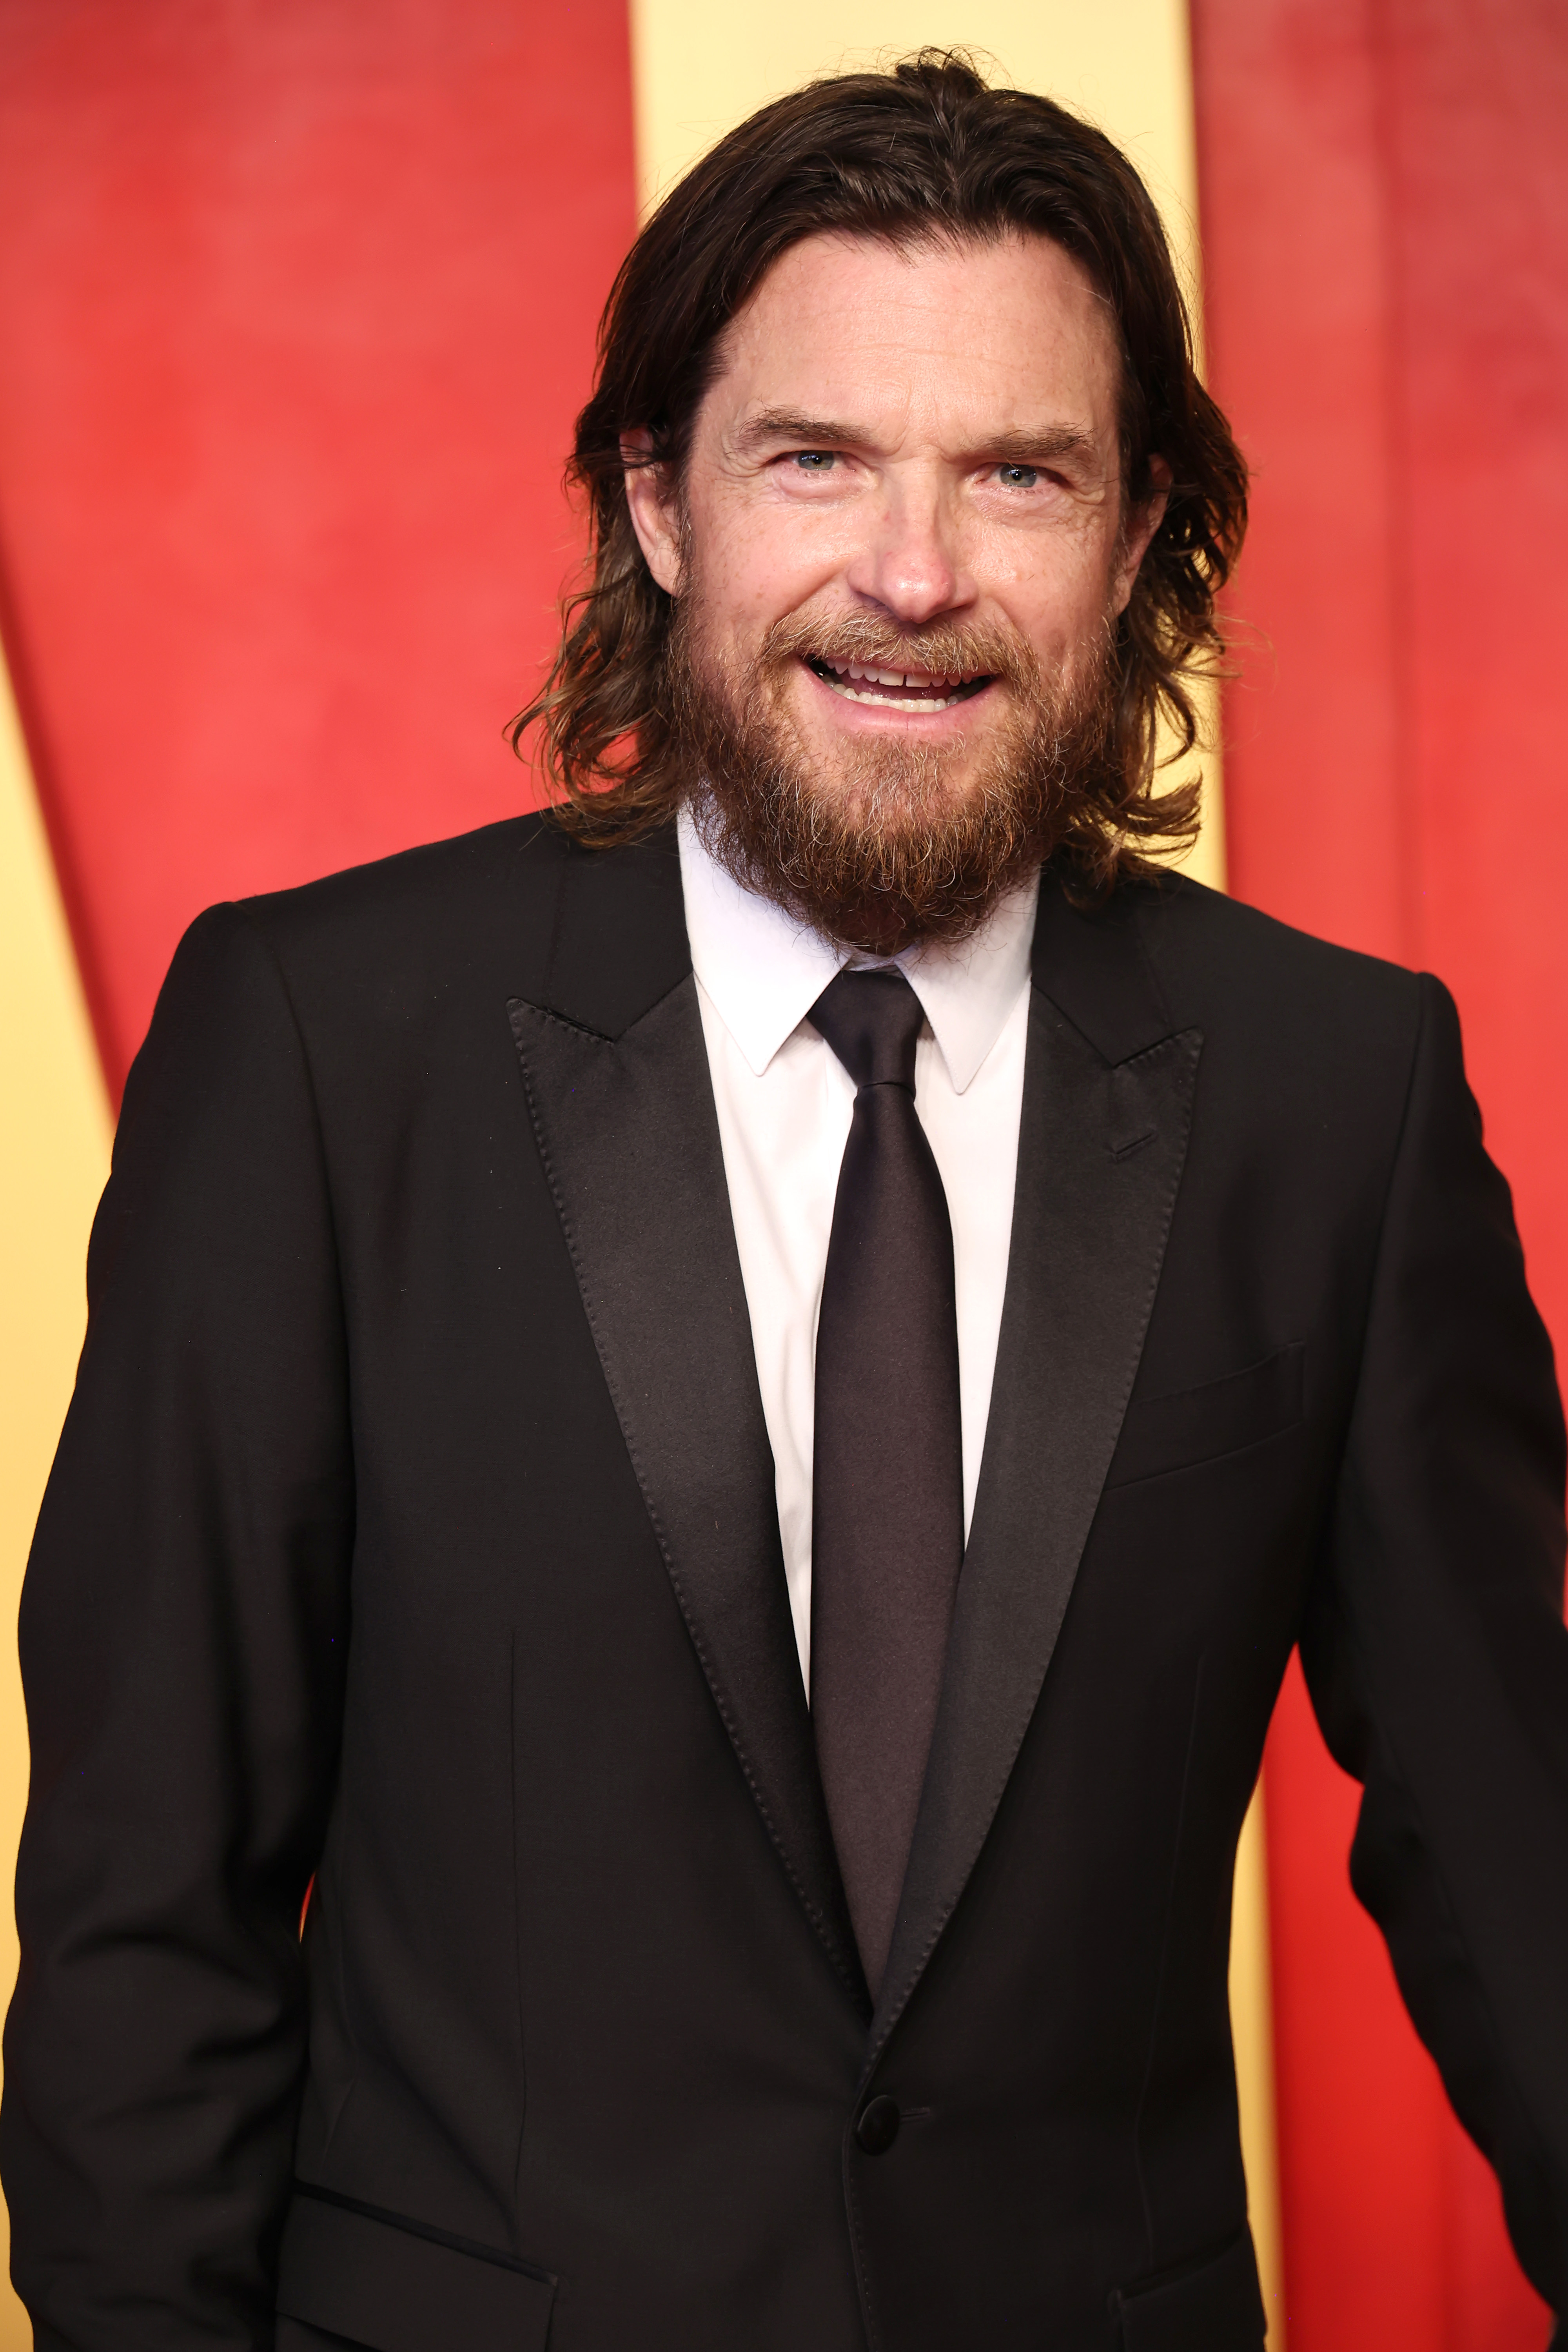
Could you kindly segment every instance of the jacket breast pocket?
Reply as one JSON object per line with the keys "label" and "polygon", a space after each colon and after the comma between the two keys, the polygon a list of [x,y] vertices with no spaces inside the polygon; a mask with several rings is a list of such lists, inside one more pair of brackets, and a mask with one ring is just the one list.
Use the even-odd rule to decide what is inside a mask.
{"label": "jacket breast pocket", "polygon": [[1266,2322],[1250,2233],[1245,2225],[1219,2254],[1112,2296],[1112,2314],[1121,2320],[1122,2352],[1259,2352],[1264,2341]]}
{"label": "jacket breast pocket", "polygon": [[1299,1423],[1303,1416],[1305,1344],[1293,1342],[1260,1362],[1216,1381],[1174,1393],[1134,1401],[1128,1408],[1107,1481],[1110,1488],[1193,1466],[1246,1448]]}
{"label": "jacket breast pocket", "polygon": [[448,2352],[455,2343],[468,2352],[545,2352],[556,2281],[542,2270],[342,2202],[305,2190],[297,2192],[286,2221],[280,2253],[277,2305],[279,2315],[377,2352]]}

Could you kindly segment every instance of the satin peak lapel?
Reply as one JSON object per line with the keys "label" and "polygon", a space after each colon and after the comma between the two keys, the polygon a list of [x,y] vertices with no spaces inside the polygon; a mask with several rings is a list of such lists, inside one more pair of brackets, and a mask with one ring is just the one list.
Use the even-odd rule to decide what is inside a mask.
{"label": "satin peak lapel", "polygon": [[832,1844],[794,1634],[777,1523],[773,1457],[763,1418],[694,977],[686,975],[614,1037],[521,999],[508,1004],[534,1126],[608,1387],[679,1605],[723,1721],[769,1832],[814,1926],[858,2003],[867,1997]]}
{"label": "satin peak lapel", "polygon": [[1135,924],[1092,925],[1058,904],[1047,877],[1037,940],[1014,1224],[993,1397],[972,1529],[963,1567],[936,1727],[894,1939],[871,2032],[873,2061],[907,2003],[973,1871],[1041,1694],[1141,1357],[1186,1151],[1201,1034],[1173,1027],[1142,958]]}

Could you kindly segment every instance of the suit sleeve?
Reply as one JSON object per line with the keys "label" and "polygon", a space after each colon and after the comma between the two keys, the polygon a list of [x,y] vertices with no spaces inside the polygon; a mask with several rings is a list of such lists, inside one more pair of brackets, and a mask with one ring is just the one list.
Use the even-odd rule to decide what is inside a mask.
{"label": "suit sleeve", "polygon": [[1508,1187],[1483,1150],[1479,1117],[1464,1079],[1458,1019],[1447,992],[1428,977],[1404,1127],[1390,1185],[1331,1549],[1300,1643],[1310,1687],[1331,1750],[1365,1784],[1352,1858],[1352,1885],[1384,1932],[1412,2020],[1439,2065],[1457,2113],[1499,2171],[1510,2230],[1525,2271],[1560,2315],[1568,2307],[1568,1633],[1563,1624],[1564,1438],[1549,1339],[1529,1297]]}
{"label": "suit sleeve", "polygon": [[276,961],[246,909],[220,907],[200,919],[181,947],[129,1084],[113,1165],[89,1253],[89,1334],[23,1591],[20,1635],[33,1771],[16,1885],[21,1970],[7,2024],[1,2147],[13,2229],[13,2273],[44,2352],[270,2347],[274,2247],[288,2191],[306,2041],[299,1919],[331,1800],[341,1721],[353,1507],[343,1320],[323,1159],[305,1051]]}

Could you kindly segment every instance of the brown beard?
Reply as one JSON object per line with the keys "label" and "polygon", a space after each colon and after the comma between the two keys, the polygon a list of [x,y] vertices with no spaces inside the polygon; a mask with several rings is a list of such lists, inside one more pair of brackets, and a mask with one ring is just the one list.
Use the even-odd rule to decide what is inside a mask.
{"label": "brown beard", "polygon": [[[700,598],[692,594],[678,603],[668,648],[671,717],[685,770],[694,780],[691,808],[706,847],[736,879],[833,940],[887,956],[921,941],[958,942],[973,934],[1002,896],[1034,874],[1065,837],[1070,818],[1089,798],[1103,799],[1114,761],[1114,696],[1109,632],[1073,686],[1047,682],[1026,643],[993,625],[965,627],[942,624],[904,633],[872,616],[793,616],[772,626],[749,670],[713,660],[702,642]],[[785,688],[797,661],[827,658],[889,669],[909,667],[944,677],[986,675],[1007,693],[1006,714],[962,790],[953,782],[972,747],[963,737],[942,747],[870,737],[823,779],[789,714]]]}

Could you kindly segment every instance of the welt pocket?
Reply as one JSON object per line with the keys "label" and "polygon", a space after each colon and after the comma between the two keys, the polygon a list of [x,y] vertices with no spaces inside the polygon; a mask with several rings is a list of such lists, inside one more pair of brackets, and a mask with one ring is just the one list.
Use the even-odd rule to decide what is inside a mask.
{"label": "welt pocket", "polygon": [[1293,1342],[1260,1362],[1221,1379],[1174,1393],[1133,1401],[1127,1411],[1106,1484],[1117,1486],[1202,1463],[1245,1448],[1300,1423],[1303,1413],[1305,1344]]}
{"label": "welt pocket", "polygon": [[1112,2315],[1121,2321],[1121,2352],[1262,2352],[1266,2322],[1250,2233],[1245,2224],[1218,2253],[1181,2266],[1111,2295]]}
{"label": "welt pocket", "polygon": [[379,2352],[447,2352],[454,2341],[471,2352],[545,2352],[556,2283],[543,2269],[298,2183],[281,2239],[277,2304],[279,2314]]}

